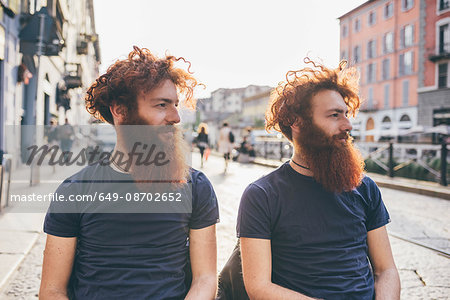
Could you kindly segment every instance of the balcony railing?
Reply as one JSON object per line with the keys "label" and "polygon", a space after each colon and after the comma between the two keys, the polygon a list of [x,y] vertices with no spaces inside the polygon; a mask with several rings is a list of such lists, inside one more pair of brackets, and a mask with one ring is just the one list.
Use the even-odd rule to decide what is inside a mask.
{"label": "balcony railing", "polygon": [[429,60],[433,62],[435,62],[446,59],[450,59],[450,42],[446,42],[448,43],[441,43],[439,46],[438,52],[437,53],[433,53],[434,51],[429,54]]}
{"label": "balcony railing", "polygon": [[82,69],[80,64],[67,64],[66,66],[66,70],[67,74],[64,78],[66,88],[68,89],[77,88],[82,86]]}

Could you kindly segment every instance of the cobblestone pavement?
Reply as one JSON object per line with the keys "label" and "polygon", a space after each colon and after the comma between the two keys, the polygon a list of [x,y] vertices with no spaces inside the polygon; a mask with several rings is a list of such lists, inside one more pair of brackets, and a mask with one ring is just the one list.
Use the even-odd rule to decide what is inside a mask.
{"label": "cobblestone pavement", "polygon": [[0,294],[0,299],[5,300],[11,300],[15,299],[20,300],[25,300],[38,299],[38,294],[41,276],[42,261],[45,242],[45,234],[42,233],[37,240],[36,243],[29,253],[22,262],[20,266],[12,276],[8,284]]}
{"label": "cobblestone pavement", "polygon": [[[450,228],[448,218],[450,211],[450,201],[388,189],[382,189],[383,198],[391,216],[392,222],[388,226],[388,231],[418,240],[446,250],[450,251]],[[428,249],[412,244],[391,236],[390,238],[395,260],[400,273],[402,285],[402,299],[449,299],[450,291],[450,259]],[[220,270],[226,262],[237,240],[235,234],[236,218],[240,197],[247,184],[270,172],[274,169],[260,166],[232,163],[227,174],[223,174],[223,161],[216,157],[211,157],[203,169],[213,184],[220,204],[221,221],[217,226],[218,254],[218,269]],[[42,234],[33,248],[0,294],[0,299],[36,299],[39,287],[42,257],[46,235]],[[193,154],[193,165],[198,168],[199,155]]]}

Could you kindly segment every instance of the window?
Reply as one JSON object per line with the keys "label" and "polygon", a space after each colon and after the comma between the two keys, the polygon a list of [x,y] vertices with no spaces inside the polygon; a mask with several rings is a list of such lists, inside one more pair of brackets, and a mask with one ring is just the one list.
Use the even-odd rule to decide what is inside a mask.
{"label": "window", "polygon": [[345,25],[343,25],[342,30],[342,37],[344,38],[348,35],[347,26]]}
{"label": "window", "polygon": [[367,45],[367,57],[368,59],[373,58],[376,56],[376,45],[375,40],[370,40]]}
{"label": "window", "polygon": [[412,46],[412,45],[414,41],[414,26],[412,25],[407,25],[403,27],[400,32],[400,44],[402,48],[406,48],[407,47]]}
{"label": "window", "polygon": [[367,83],[371,83],[375,82],[376,78],[376,64],[374,63],[372,63],[367,65]]}
{"label": "window", "polygon": [[385,34],[383,38],[383,52],[384,54],[393,52],[394,49],[393,44],[394,40],[393,33],[391,32],[389,32]]}
{"label": "window", "polygon": [[348,58],[347,51],[345,50],[344,49],[341,53],[340,61],[341,60],[345,60],[343,59],[347,60]]}
{"label": "window", "polygon": [[382,62],[382,79],[385,80],[389,79],[390,77],[390,59],[384,59]]}
{"label": "window", "polygon": [[399,74],[400,76],[407,75],[411,74],[413,70],[413,52],[411,51],[409,51],[399,55]]}
{"label": "window", "polygon": [[439,9],[440,11],[445,10],[450,8],[450,0],[440,0],[439,3]]}
{"label": "window", "polygon": [[391,128],[392,125],[391,120],[389,116],[385,116],[382,120],[382,124],[381,125],[382,129],[383,129],[387,130]]}
{"label": "window", "polygon": [[402,115],[401,119],[400,117],[400,122],[410,122],[411,120],[409,116],[407,115]]}
{"label": "window", "polygon": [[439,54],[441,54],[450,53],[450,31],[449,24],[446,24],[439,27]]}
{"label": "window", "polygon": [[411,9],[414,5],[414,0],[402,0],[402,11],[406,11]]}
{"label": "window", "polygon": [[358,66],[357,68],[356,66],[357,74],[359,74],[359,82],[363,82],[362,75],[362,71],[361,67]]}
{"label": "window", "polygon": [[402,84],[402,104],[404,107],[408,106],[409,102],[409,80],[404,80]]}
{"label": "window", "polygon": [[361,28],[360,20],[358,19],[356,19],[354,24],[354,28],[355,32],[359,32]]}
{"label": "window", "polygon": [[438,88],[444,88],[448,87],[447,80],[448,82],[448,63],[442,63],[444,64],[439,64],[438,69]]}
{"label": "window", "polygon": [[386,4],[384,8],[384,16],[386,19],[392,17],[393,15],[393,2],[390,2]]}
{"label": "window", "polygon": [[[390,85],[388,84],[387,83],[384,87],[384,108],[389,108],[389,103],[390,89]],[[390,118],[389,121],[390,123]],[[383,121],[384,123],[384,120]]]}
{"label": "window", "polygon": [[353,54],[354,60],[355,63],[359,63],[361,59],[361,50],[360,46],[356,46],[355,45]]}
{"label": "window", "polygon": [[373,87],[369,87],[368,92],[368,103],[367,105],[368,109],[373,109],[374,107],[373,91]]}
{"label": "window", "polygon": [[371,13],[370,11],[368,18],[368,22],[369,26],[373,26],[376,22],[376,14],[373,10]]}

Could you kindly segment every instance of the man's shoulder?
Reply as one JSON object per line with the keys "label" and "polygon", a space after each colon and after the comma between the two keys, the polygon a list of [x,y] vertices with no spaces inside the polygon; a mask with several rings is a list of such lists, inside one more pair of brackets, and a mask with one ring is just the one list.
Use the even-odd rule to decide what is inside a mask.
{"label": "man's shoulder", "polygon": [[381,195],[379,188],[373,179],[372,180],[369,176],[365,175],[362,180],[360,185],[356,188],[354,189],[352,193],[355,193],[361,196],[368,204],[371,203],[377,202],[382,198]]}
{"label": "man's shoulder", "polygon": [[193,186],[194,185],[212,185],[210,181],[206,175],[201,171],[193,168],[191,166],[190,171],[190,180]]}
{"label": "man's shoulder", "polygon": [[268,195],[270,191],[275,191],[276,189],[280,184],[280,182],[285,181],[286,178],[285,173],[286,164],[283,164],[274,170],[269,173],[262,176],[258,179],[250,184],[247,188],[249,190],[261,190]]}
{"label": "man's shoulder", "polygon": [[71,181],[82,180],[88,178],[92,178],[93,175],[100,172],[100,171],[104,171],[104,168],[108,166],[102,166],[99,161],[93,163],[86,166],[66,179],[67,181]]}
{"label": "man's shoulder", "polygon": [[364,175],[360,185],[356,188],[359,192],[373,192],[374,190],[378,190],[378,187],[374,180],[369,177],[368,175]]}
{"label": "man's shoulder", "polygon": [[88,165],[83,168],[77,172],[63,180],[59,187],[60,188],[67,188],[75,186],[81,186],[78,184],[85,183],[92,183],[98,181],[104,180],[104,176],[107,171],[106,169],[111,167],[106,166],[102,166],[99,162],[95,162]]}

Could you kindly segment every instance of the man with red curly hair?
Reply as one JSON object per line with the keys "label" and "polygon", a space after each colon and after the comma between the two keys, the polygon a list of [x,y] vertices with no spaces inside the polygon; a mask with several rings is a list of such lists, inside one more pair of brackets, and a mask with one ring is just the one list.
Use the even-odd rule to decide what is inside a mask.
{"label": "man with red curly hair", "polygon": [[[204,174],[189,167],[186,160],[186,147],[181,132],[175,125],[180,122],[178,107],[180,101],[194,107],[193,90],[198,83],[189,73],[173,65],[178,59],[172,56],[157,58],[146,49],[134,48],[127,58],[116,62],[87,90],[86,107],[92,115],[113,125],[117,134],[117,141],[113,153],[102,153],[98,162],[93,163],[64,181],[59,187],[56,193],[66,196],[95,195],[90,203],[52,202],[44,222],[44,230],[47,234],[40,293],[40,299],[211,299],[215,296],[217,283],[215,226],[219,218],[217,199],[211,184]],[[144,152],[148,154],[144,161]]]}
{"label": "man with red curly hair", "polygon": [[294,145],[293,158],[268,175],[249,185],[242,196],[238,215],[237,234],[240,239],[243,275],[246,290],[250,297],[256,299],[400,299],[400,283],[385,226],[390,220],[377,186],[371,179],[363,174],[364,164],[362,157],[354,147],[349,134],[352,128],[348,117],[355,114],[360,105],[358,94],[358,76],[353,68],[345,68],[344,61],[335,71],[305,59],[314,66],[287,73],[286,82],[279,85],[272,95],[272,102],[266,116],[268,130],[273,128],[283,133]]}

